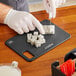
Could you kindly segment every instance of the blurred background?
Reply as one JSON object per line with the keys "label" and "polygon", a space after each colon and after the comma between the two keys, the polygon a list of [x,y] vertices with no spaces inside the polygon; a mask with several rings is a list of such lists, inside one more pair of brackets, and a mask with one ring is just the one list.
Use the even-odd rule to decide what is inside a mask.
{"label": "blurred background", "polygon": [[[30,12],[32,12],[44,10],[43,4],[42,0],[28,0],[29,2],[29,6]],[[69,6],[74,5],[76,5],[76,0],[66,0],[66,3],[65,4],[60,6],[61,7]]]}

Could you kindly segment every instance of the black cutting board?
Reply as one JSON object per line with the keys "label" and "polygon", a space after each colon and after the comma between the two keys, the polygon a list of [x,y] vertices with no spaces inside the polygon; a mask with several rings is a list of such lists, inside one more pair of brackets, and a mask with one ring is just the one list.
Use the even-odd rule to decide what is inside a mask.
{"label": "black cutting board", "polygon": [[[23,58],[28,61],[32,61],[44,54],[49,51],[56,47],[58,45],[62,43],[70,38],[70,34],[69,34],[57,26],[55,24],[55,34],[53,35],[44,35],[45,39],[46,39],[46,43],[41,46],[42,47],[36,48],[37,47],[30,45],[32,44],[27,43],[27,39],[26,35],[28,34],[18,35],[17,35],[10,39],[5,42],[6,45],[18,54]],[[47,20],[43,20],[41,23],[44,25],[48,25],[49,26],[50,24],[54,24],[49,22],[51,21]],[[35,57],[29,58],[23,54],[25,52],[27,51]]]}

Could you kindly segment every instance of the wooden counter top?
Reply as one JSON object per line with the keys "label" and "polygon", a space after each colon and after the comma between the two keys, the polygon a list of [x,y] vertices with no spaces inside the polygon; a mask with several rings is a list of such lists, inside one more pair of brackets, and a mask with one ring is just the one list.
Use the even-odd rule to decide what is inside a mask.
{"label": "wooden counter top", "polygon": [[[58,26],[63,29],[67,32],[71,34],[71,38],[65,42],[55,48],[51,51],[40,57],[34,61],[32,62],[28,62],[26,61],[21,57],[5,45],[5,41],[12,37],[16,35],[16,33],[5,25],[0,24],[0,63],[11,63],[13,61],[17,61],[19,62],[19,66],[22,71],[22,76],[51,76],[51,63],[52,63],[57,60],[59,60],[62,64],[65,54],[66,54],[72,50],[72,49],[76,48],[76,6],[71,6],[69,7],[58,8],[57,11],[57,17],[54,19],[52,19],[52,22],[56,24]],[[47,15],[45,11],[38,11],[40,12],[36,12],[32,13],[37,19],[41,21],[45,19],[48,19],[48,13]]]}

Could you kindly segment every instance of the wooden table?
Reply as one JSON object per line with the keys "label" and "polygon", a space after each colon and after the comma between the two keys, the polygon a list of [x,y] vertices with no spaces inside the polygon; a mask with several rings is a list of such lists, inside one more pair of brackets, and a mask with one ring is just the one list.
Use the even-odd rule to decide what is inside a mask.
{"label": "wooden table", "polygon": [[[26,61],[13,51],[10,49],[5,45],[5,41],[12,37],[16,35],[16,33],[5,25],[0,24],[0,63],[11,63],[13,61],[18,61],[19,63],[19,67],[21,68],[22,72],[22,76],[51,76],[51,63],[52,63],[57,60],[59,60],[62,64],[65,54],[66,54],[72,50],[74,48],[76,48],[76,6],[69,6],[71,7],[58,8],[57,11],[57,17],[54,19],[52,19],[52,22],[59,26],[59,27],[63,29],[67,32],[71,34],[71,38],[65,42],[55,48],[51,51],[47,53],[39,58],[32,62],[28,62]],[[48,19],[48,16],[45,11],[39,11],[41,12],[36,12],[32,13],[37,19],[41,21],[45,19]]]}

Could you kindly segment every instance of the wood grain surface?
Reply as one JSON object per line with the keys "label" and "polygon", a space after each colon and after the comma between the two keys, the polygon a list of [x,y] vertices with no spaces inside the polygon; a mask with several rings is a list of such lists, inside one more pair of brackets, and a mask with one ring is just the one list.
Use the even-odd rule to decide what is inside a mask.
{"label": "wood grain surface", "polygon": [[[64,60],[64,56],[73,49],[76,48],[76,6],[69,6],[71,7],[67,7],[59,8],[57,10],[57,15],[55,19],[52,19],[52,22],[56,24],[58,26],[63,29],[67,32],[71,34],[71,38],[65,42],[55,48],[49,52],[35,60],[36,61],[30,62],[28,62],[26,61],[13,51],[5,45],[5,41],[12,37],[16,35],[17,33],[10,29],[10,27],[9,29],[7,25],[4,25],[0,24],[0,64],[3,63],[11,63],[13,61],[17,61],[19,62],[19,66],[22,71],[22,76],[51,76],[51,63],[52,63],[57,60],[59,60],[61,64]],[[45,11],[40,11],[38,12],[31,13],[40,21],[41,21],[45,19],[48,19],[48,13],[47,15]]]}

